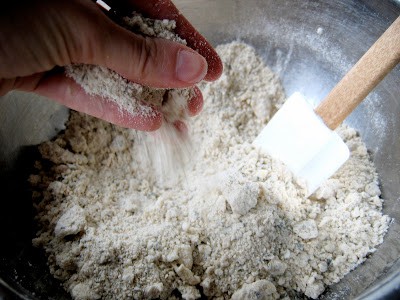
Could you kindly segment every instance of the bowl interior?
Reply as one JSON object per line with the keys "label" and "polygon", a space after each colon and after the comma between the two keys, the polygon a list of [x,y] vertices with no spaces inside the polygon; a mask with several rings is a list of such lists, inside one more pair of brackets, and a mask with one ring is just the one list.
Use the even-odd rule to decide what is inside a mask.
{"label": "bowl interior", "polygon": [[[253,45],[266,62],[281,78],[287,95],[299,91],[317,104],[400,13],[400,4],[396,1],[354,1],[246,0],[176,0],[176,4],[193,24],[215,45],[239,39]],[[0,145],[0,183],[3,193],[0,215],[0,228],[3,238],[0,250],[0,285],[6,286],[27,299],[69,299],[57,281],[49,274],[43,253],[31,246],[31,239],[35,232],[29,189],[26,182],[32,162],[37,155],[34,145],[50,138],[63,128],[68,115],[67,109],[35,95],[13,92],[0,99]],[[348,275],[339,283],[331,287],[321,298],[327,299],[344,298],[350,299],[365,293],[373,297],[392,292],[400,285],[400,242],[399,238],[400,227],[397,221],[400,217],[400,117],[400,101],[399,97],[400,77],[400,67],[397,66],[345,122],[358,130],[369,148],[380,177],[384,200],[384,213],[394,218],[384,242],[374,254],[362,265]]]}

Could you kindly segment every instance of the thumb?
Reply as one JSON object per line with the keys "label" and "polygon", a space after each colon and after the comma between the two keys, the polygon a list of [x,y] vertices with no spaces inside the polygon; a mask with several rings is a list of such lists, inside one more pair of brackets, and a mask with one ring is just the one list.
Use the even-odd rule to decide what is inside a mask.
{"label": "thumb", "polygon": [[112,22],[106,18],[101,26],[94,26],[94,31],[85,42],[90,47],[90,51],[85,51],[91,55],[73,58],[74,62],[94,64],[109,67],[129,80],[147,86],[163,88],[178,88],[191,86],[204,78],[207,73],[207,63],[205,58],[190,48],[185,46],[165,39],[144,37],[133,33]]}

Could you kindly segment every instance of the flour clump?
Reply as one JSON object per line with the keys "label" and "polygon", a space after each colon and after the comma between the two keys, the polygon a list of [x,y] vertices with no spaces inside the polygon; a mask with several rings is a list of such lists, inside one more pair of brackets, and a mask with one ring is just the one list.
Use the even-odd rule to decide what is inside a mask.
{"label": "flour clump", "polygon": [[196,148],[183,174],[178,174],[174,184],[160,182],[157,176],[137,154],[142,145],[134,132],[73,111],[66,130],[54,139],[39,146],[43,159],[35,164],[37,172],[31,176],[36,217],[39,228],[33,244],[46,250],[50,270],[74,299],[197,299],[201,297],[225,299],[281,299],[307,296],[315,299],[324,291],[325,287],[336,282],[362,262],[382,241],[391,219],[381,213],[382,205],[376,172],[365,147],[356,131],[343,125],[337,131],[351,150],[350,160],[310,198],[305,197],[306,192],[284,165],[254,148],[252,142],[286,98],[279,79],[268,69],[252,47],[238,41],[216,47],[224,65],[224,74],[216,82],[200,84],[205,100],[204,111],[193,119],[189,135]]}

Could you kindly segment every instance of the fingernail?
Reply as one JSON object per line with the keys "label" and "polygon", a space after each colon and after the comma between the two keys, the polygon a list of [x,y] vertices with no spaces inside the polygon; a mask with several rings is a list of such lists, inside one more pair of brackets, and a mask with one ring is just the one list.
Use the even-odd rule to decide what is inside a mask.
{"label": "fingernail", "polygon": [[204,58],[200,55],[194,52],[185,50],[180,50],[177,55],[176,75],[179,80],[189,83],[196,83],[202,80],[205,76],[207,72],[207,64]]}

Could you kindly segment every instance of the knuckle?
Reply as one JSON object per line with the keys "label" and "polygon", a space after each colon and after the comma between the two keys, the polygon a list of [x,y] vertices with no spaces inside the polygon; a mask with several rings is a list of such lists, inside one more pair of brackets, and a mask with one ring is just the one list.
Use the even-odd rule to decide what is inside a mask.
{"label": "knuckle", "polygon": [[72,50],[70,54],[75,57],[78,61],[76,62],[83,63],[97,64],[103,60],[103,55],[105,55],[105,45],[108,39],[110,41],[110,34],[106,30],[102,30],[98,28],[91,26],[85,26],[85,30],[76,33],[75,32],[76,36],[69,48]]}
{"label": "knuckle", "polygon": [[154,61],[157,56],[157,46],[154,40],[150,38],[143,38],[138,47],[138,58],[137,65],[132,66],[137,69],[138,75],[140,79],[144,79],[148,77],[154,63]]}
{"label": "knuckle", "polygon": [[[97,12],[88,10],[82,10],[76,18],[76,24],[71,24],[71,26],[65,26],[64,30],[67,42],[65,46],[66,54],[72,63],[80,63],[99,64],[99,62],[103,61],[106,55],[107,45],[112,40],[114,34],[108,23],[104,21],[104,16],[97,14]],[[71,22],[71,20],[67,20],[66,22]],[[76,30],[76,28],[80,28],[80,30]]]}

